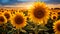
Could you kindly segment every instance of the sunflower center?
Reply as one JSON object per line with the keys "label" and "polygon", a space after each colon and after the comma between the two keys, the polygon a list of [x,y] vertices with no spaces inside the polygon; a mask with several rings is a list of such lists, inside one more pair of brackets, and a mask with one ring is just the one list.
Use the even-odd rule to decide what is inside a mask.
{"label": "sunflower center", "polygon": [[2,12],[4,12],[3,10]]}
{"label": "sunflower center", "polygon": [[57,30],[60,31],[60,24],[57,25]]}
{"label": "sunflower center", "polygon": [[60,12],[57,13],[60,15]]}
{"label": "sunflower center", "polygon": [[0,22],[4,22],[4,17],[2,16],[0,16]]}
{"label": "sunflower center", "polygon": [[53,16],[53,19],[56,19],[56,16]]}
{"label": "sunflower center", "polygon": [[10,17],[11,16],[7,13],[5,13],[5,16],[8,20]]}
{"label": "sunflower center", "polygon": [[39,8],[36,8],[34,11],[34,16],[39,19],[44,17],[44,10]]}
{"label": "sunflower center", "polygon": [[23,23],[24,20],[22,16],[18,15],[15,17],[15,23],[18,24],[19,24]]}

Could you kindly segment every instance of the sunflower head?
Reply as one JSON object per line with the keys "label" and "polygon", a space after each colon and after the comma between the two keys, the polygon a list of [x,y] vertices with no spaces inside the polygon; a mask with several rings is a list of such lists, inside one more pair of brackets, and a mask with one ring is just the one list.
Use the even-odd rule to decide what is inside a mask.
{"label": "sunflower head", "polygon": [[20,24],[23,23],[24,19],[21,15],[16,15],[14,19],[14,20],[16,24]]}
{"label": "sunflower head", "polygon": [[58,14],[56,13],[52,13],[51,16],[52,21],[53,20],[57,20],[58,16]]}
{"label": "sunflower head", "polygon": [[18,12],[16,9],[15,11],[11,11],[11,15],[13,16],[16,12]]}
{"label": "sunflower head", "polygon": [[6,11],[6,12],[3,13],[4,16],[9,20],[11,17],[11,13]]}
{"label": "sunflower head", "polygon": [[7,19],[4,17],[6,16],[0,15],[0,24],[2,24],[7,23]]}
{"label": "sunflower head", "polygon": [[[46,10],[43,8],[36,7],[38,8],[34,7],[36,8],[32,11],[35,11],[33,13],[36,18],[40,19],[44,17],[45,15],[44,11]],[[42,10],[43,9],[45,10]],[[43,13],[43,14],[42,15],[42,13]]]}
{"label": "sunflower head", "polygon": [[52,24],[54,25],[53,28],[55,32],[55,33],[59,33],[60,31],[60,20],[59,20],[54,23]]}
{"label": "sunflower head", "polygon": [[32,21],[36,23],[40,23],[40,24],[44,21],[42,20],[46,21],[47,21],[47,20],[49,17],[50,12],[49,14],[50,10],[49,12],[48,7],[43,3],[37,2],[35,3],[29,8],[28,13],[29,17]]}
{"label": "sunflower head", "polygon": [[4,11],[5,10],[0,11],[3,13]]}
{"label": "sunflower head", "polygon": [[26,26],[26,18],[21,11],[19,14],[17,11],[12,18],[11,23],[11,24],[17,28],[18,30],[18,28],[22,28],[22,27]]}
{"label": "sunflower head", "polygon": [[60,16],[60,11],[58,11],[58,15]]}
{"label": "sunflower head", "polygon": [[4,13],[0,12],[0,16],[1,15]]}

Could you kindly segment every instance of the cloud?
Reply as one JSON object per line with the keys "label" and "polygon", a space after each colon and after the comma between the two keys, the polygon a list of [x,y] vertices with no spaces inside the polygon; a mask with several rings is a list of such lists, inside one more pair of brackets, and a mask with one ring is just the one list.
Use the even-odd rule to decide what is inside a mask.
{"label": "cloud", "polygon": [[60,0],[47,0],[49,1],[44,1],[47,3],[60,3]]}
{"label": "cloud", "polygon": [[[9,5],[18,3],[27,2],[32,2],[37,1],[39,0],[0,0],[0,5]],[[40,0],[40,1],[48,3],[60,3],[60,0]]]}
{"label": "cloud", "polygon": [[4,5],[13,4],[17,2],[17,0],[0,0],[0,5]]}
{"label": "cloud", "polygon": [[0,0],[0,5],[8,5],[18,3],[25,2],[29,2],[36,1],[38,0]]}
{"label": "cloud", "polygon": [[36,0],[16,0],[19,1],[24,1],[22,2],[27,1],[38,1]]}

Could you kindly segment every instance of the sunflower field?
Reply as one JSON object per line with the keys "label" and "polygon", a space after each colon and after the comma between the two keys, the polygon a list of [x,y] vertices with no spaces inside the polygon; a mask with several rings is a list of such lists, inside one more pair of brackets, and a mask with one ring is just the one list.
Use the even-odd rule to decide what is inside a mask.
{"label": "sunflower field", "polygon": [[19,9],[9,8],[0,8],[0,34],[60,34],[60,8],[48,8],[48,6],[43,2],[35,2],[30,6],[29,5],[28,9],[24,8],[26,9],[20,8],[22,9],[17,8]]}

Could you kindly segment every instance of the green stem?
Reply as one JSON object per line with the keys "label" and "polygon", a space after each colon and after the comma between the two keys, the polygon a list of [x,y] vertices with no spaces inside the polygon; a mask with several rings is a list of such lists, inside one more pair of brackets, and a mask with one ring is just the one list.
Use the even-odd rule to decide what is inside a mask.
{"label": "green stem", "polygon": [[35,32],[35,34],[38,34],[38,32]]}
{"label": "green stem", "polygon": [[35,34],[38,34],[38,31],[37,24],[35,24]]}
{"label": "green stem", "polygon": [[18,30],[18,34],[19,34],[19,28]]}

